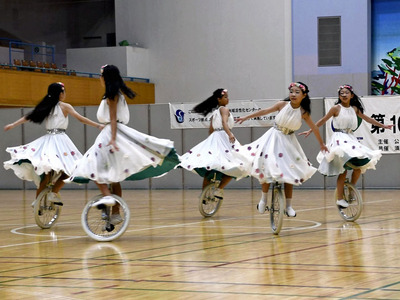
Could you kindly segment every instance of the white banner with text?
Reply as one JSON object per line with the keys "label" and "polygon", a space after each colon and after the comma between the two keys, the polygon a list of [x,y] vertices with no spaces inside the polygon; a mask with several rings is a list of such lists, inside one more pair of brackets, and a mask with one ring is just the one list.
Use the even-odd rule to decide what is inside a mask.
{"label": "white banner with text", "polygon": [[[193,110],[197,103],[169,103],[170,115],[170,122],[172,130],[173,129],[202,128],[209,128],[211,113],[204,117],[203,115],[195,113]],[[265,99],[263,100],[254,100],[230,101],[228,107],[235,120],[240,117],[248,115],[265,108],[269,107],[279,100],[271,100]],[[235,124],[235,127],[262,127],[273,126],[276,114],[276,112],[268,115],[263,116],[246,121],[242,124]]]}

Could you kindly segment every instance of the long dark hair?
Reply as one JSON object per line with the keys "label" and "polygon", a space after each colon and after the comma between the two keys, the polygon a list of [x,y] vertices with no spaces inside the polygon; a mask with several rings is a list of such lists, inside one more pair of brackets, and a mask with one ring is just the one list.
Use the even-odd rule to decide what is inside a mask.
{"label": "long dark hair", "polygon": [[51,112],[56,105],[58,104],[61,92],[64,92],[64,84],[60,82],[56,83],[53,83],[49,85],[47,94],[35,108],[25,116],[26,119],[35,123],[41,124]]}
{"label": "long dark hair", "polygon": [[129,98],[133,99],[137,95],[128,87],[127,87],[120,75],[120,71],[116,66],[112,65],[106,65],[101,68],[102,72],[101,76],[104,78],[105,86],[105,92],[104,97],[114,101],[115,96],[121,91]]}
{"label": "long dark hair", "polygon": [[[300,105],[306,113],[311,114],[311,101],[309,97],[309,89],[307,85],[302,82],[294,82],[290,84],[288,88],[289,90],[294,86],[295,86],[299,87],[303,94],[306,94],[305,98],[303,98]],[[290,101],[290,97],[288,97],[283,100],[285,101]]]}
{"label": "long dark hair", "polygon": [[[364,113],[364,107],[360,98],[360,97],[355,94],[351,85],[345,84],[338,88],[338,96],[340,96],[340,91],[345,88],[349,90],[351,93],[352,97],[350,101],[350,106],[354,106],[358,108],[358,110],[362,113]],[[340,104],[341,102],[340,97],[338,97],[338,99],[336,103],[334,104]]]}
{"label": "long dark hair", "polygon": [[218,107],[218,99],[223,97],[227,91],[226,89],[220,88],[213,92],[212,96],[211,96],[193,108],[193,111],[202,115],[205,116],[209,113],[215,108]]}

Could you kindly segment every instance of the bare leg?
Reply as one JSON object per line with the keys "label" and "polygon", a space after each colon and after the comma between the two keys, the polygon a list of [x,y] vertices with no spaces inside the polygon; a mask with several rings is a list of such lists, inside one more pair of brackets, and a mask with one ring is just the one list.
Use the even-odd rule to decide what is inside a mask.
{"label": "bare leg", "polygon": [[284,186],[286,202],[286,212],[287,216],[291,217],[295,217],[296,216],[296,212],[292,207],[292,201],[293,189],[293,185],[288,183],[285,183]]}
{"label": "bare leg", "polygon": [[111,195],[111,191],[109,189],[107,184],[100,184],[96,182],[96,184],[98,187],[101,193],[105,196],[109,196]]}
{"label": "bare leg", "polygon": [[361,169],[354,169],[352,173],[351,182],[354,185],[356,185],[359,178],[361,174]]}
{"label": "bare leg", "polygon": [[65,184],[64,180],[68,178],[69,176],[64,173],[61,174],[61,175],[55,183],[52,189],[52,190],[54,193],[58,193],[64,185]]}
{"label": "bare leg", "polygon": [[122,197],[122,188],[120,183],[118,182],[116,183],[112,183],[111,186],[112,193],[120,197]]}
{"label": "bare leg", "polygon": [[204,189],[209,183],[210,185],[210,181],[205,177],[203,178],[203,182],[202,189]]}
{"label": "bare leg", "polygon": [[[111,186],[112,193],[120,197],[122,197],[122,188],[120,183],[119,182],[117,183],[112,183]],[[119,210],[120,206],[118,202],[117,204],[112,207],[112,214],[118,214],[119,212]]]}
{"label": "bare leg", "polygon": [[268,193],[270,184],[268,183],[263,183],[262,186],[262,192],[264,193]]}
{"label": "bare leg", "polygon": [[222,189],[231,181],[232,177],[224,175],[220,183],[219,188]]}
{"label": "bare leg", "polygon": [[293,189],[293,185],[288,183],[285,183],[284,186],[285,193],[285,197],[288,199],[292,199]]}
{"label": "bare leg", "polygon": [[36,197],[45,189],[51,178],[51,174],[50,173],[46,173],[48,174],[45,174],[43,178],[40,183],[40,184],[36,192]]}
{"label": "bare leg", "polygon": [[338,174],[337,183],[337,200],[343,199],[344,193],[344,183],[346,179],[347,173],[347,169],[345,172],[339,175]]}

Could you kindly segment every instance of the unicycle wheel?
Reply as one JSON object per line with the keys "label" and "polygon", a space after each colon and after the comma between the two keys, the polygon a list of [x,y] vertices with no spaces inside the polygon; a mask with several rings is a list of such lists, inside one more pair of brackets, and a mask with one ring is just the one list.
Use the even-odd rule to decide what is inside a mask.
{"label": "unicycle wheel", "polygon": [[111,241],[121,236],[126,230],[129,224],[130,216],[130,211],[125,201],[120,197],[116,195],[112,195],[119,206],[119,221],[116,221],[115,215],[112,214],[112,207],[103,205],[96,206],[96,202],[104,196],[100,194],[91,198],[89,202],[85,206],[82,213],[81,218],[82,227],[88,236],[97,241]]}
{"label": "unicycle wheel", "polygon": [[34,203],[33,209],[35,221],[38,226],[43,229],[49,229],[55,224],[59,217],[61,213],[62,206],[48,200],[47,197],[51,190],[50,188],[46,188],[38,195]]}
{"label": "unicycle wheel", "polygon": [[270,223],[273,234],[278,235],[281,230],[283,222],[284,214],[285,201],[285,197],[280,185],[274,184],[272,188],[272,194],[273,192],[271,204],[269,211],[270,213]]}
{"label": "unicycle wheel", "polygon": [[[344,187],[344,192],[343,199],[348,202],[348,207],[337,206],[339,215],[346,221],[350,221],[351,222],[357,220],[361,214],[363,207],[363,202],[361,194],[355,186],[349,182],[345,182]],[[337,195],[337,190],[336,188],[334,198],[336,203]]]}
{"label": "unicycle wheel", "polygon": [[203,189],[203,190],[199,198],[199,210],[201,214],[205,217],[210,217],[212,216],[217,212],[221,205],[223,200],[222,198],[215,197],[214,194],[215,190],[217,189],[219,184],[213,182],[209,184]]}

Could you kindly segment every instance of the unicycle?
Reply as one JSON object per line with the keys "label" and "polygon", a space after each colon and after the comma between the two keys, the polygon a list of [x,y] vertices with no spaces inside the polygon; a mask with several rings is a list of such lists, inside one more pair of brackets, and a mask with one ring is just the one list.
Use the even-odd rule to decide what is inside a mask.
{"label": "unicycle", "polygon": [[285,207],[285,196],[283,191],[282,190],[282,184],[278,182],[274,182],[272,185],[272,194],[271,205],[269,209],[270,217],[270,223],[273,234],[278,235],[282,227],[283,219],[285,211],[284,209]]}
{"label": "unicycle", "polygon": [[[361,214],[363,206],[363,202],[361,194],[355,186],[349,182],[347,177],[344,184],[344,192],[343,199],[349,204],[348,207],[337,206],[339,214],[345,221],[349,221],[351,222],[357,220]],[[335,203],[337,198],[337,188],[334,195]]]}
{"label": "unicycle", "polygon": [[121,217],[121,222],[117,224],[112,224],[112,207],[104,205],[96,205],[96,202],[104,196],[101,194],[95,196],[88,201],[83,210],[81,217],[81,222],[84,230],[88,236],[97,241],[111,241],[121,236],[126,230],[129,224],[130,216],[130,211],[126,202],[120,197],[116,195],[112,195],[119,206],[119,214]]}
{"label": "unicycle", "polygon": [[214,215],[218,210],[222,204],[223,200],[223,199],[219,197],[215,197],[214,193],[219,186],[220,185],[220,181],[216,179],[216,175],[214,173],[214,177],[207,186],[203,189],[201,194],[199,198],[199,210],[201,214],[205,217],[210,217]]}
{"label": "unicycle", "polygon": [[42,190],[33,203],[32,203],[35,221],[38,226],[43,229],[48,229],[52,227],[56,222],[61,214],[62,206],[62,202],[53,202],[48,199],[48,194],[52,192],[52,188],[54,184],[61,175],[61,173],[56,173],[52,171],[51,177],[49,182],[46,188]]}

